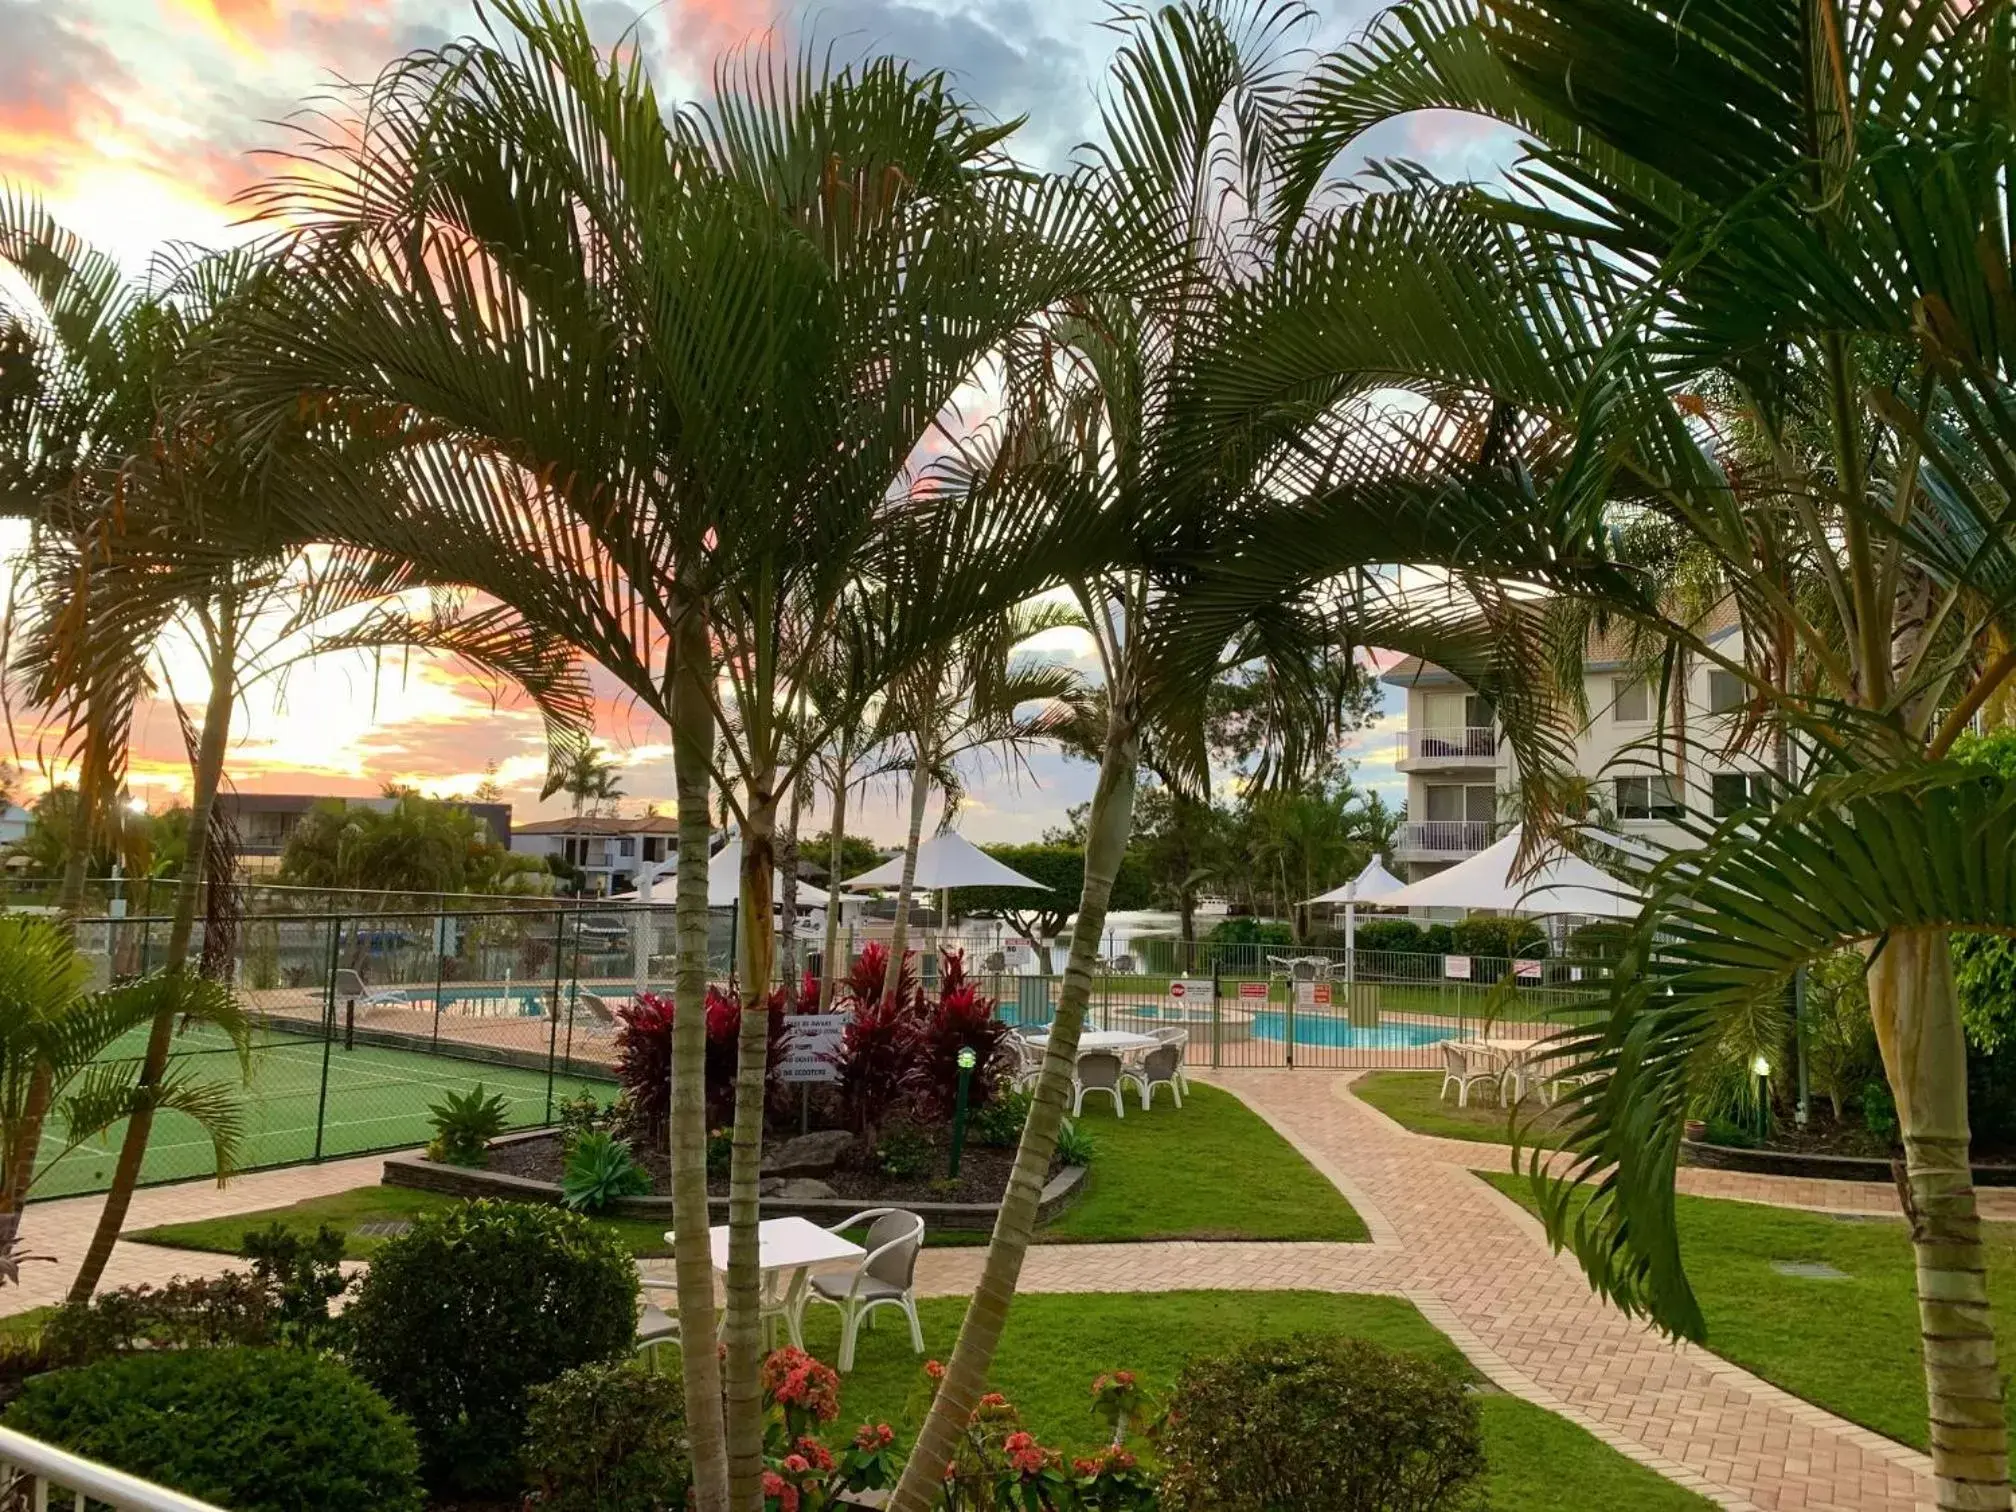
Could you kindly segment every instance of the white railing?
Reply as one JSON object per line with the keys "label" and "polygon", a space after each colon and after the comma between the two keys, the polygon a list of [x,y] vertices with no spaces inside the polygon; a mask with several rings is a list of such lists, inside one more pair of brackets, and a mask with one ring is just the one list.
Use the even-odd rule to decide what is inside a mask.
{"label": "white railing", "polygon": [[1397,852],[1427,852],[1468,855],[1485,850],[1492,842],[1494,825],[1481,821],[1427,821],[1402,824],[1399,828],[1395,848]]}
{"label": "white railing", "polygon": [[80,1457],[16,1431],[0,1428],[0,1507],[7,1512],[47,1512],[54,1507],[83,1512],[89,1504],[112,1507],[117,1512],[225,1512],[218,1507]]}
{"label": "white railing", "polygon": [[1501,732],[1494,726],[1416,729],[1410,728],[1396,735],[1397,758],[1406,761],[1442,761],[1480,763],[1494,763],[1497,759]]}

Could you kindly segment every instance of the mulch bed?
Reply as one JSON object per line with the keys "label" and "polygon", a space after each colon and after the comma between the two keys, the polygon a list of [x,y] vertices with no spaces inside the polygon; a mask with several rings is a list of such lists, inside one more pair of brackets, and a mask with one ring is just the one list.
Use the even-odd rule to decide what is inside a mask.
{"label": "mulch bed", "polygon": [[[1016,1156],[1013,1147],[983,1147],[969,1140],[962,1154],[960,1177],[954,1183],[943,1176],[949,1163],[949,1138],[933,1138],[934,1154],[928,1176],[896,1179],[874,1166],[872,1152],[854,1151],[835,1171],[821,1177],[840,1198],[859,1199],[866,1205],[921,1201],[983,1203],[1000,1201]],[[487,1169],[495,1172],[558,1184],[563,1164],[558,1134],[539,1139],[518,1140],[492,1149]],[[654,1194],[669,1195],[669,1152],[661,1146],[633,1144],[633,1152],[651,1174]],[[710,1196],[727,1196],[726,1176],[709,1179]],[[1053,1158],[1049,1175],[1054,1176],[1063,1164]]]}

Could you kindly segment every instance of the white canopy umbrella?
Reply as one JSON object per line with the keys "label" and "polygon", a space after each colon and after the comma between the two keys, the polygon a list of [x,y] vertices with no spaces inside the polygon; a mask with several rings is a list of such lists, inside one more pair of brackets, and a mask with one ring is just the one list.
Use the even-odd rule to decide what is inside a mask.
{"label": "white canopy umbrella", "polygon": [[[930,892],[969,887],[1006,887],[1052,891],[1048,886],[1024,876],[978,849],[957,833],[945,833],[923,842],[919,847],[913,887]],[[901,886],[903,857],[899,855],[842,884],[853,891]]]}
{"label": "white canopy umbrella", "polygon": [[[740,900],[740,870],[742,862],[742,846],[739,838],[728,842],[710,858],[708,869],[708,903],[711,908],[736,906]],[[669,900],[676,886],[676,861],[658,865],[651,873],[648,898],[641,890],[610,896],[610,902]],[[800,878],[796,898],[801,907],[826,907],[830,901],[830,894]],[[781,902],[783,891],[783,875],[773,871],[773,902]]]}
{"label": "white canopy umbrella", "polygon": [[1341,886],[1308,901],[1312,903],[1345,904],[1346,922],[1346,986],[1355,980],[1355,908],[1360,902],[1384,904],[1391,895],[1407,886],[1383,867],[1383,855],[1375,854],[1366,867],[1355,877]]}
{"label": "white canopy umbrella", "polygon": [[1385,906],[1411,908],[1457,908],[1529,915],[1574,915],[1610,918],[1636,917],[1643,902],[1633,888],[1571,854],[1559,855],[1525,878],[1514,876],[1514,864],[1520,843],[1520,829],[1515,826],[1508,834],[1476,856],[1382,897]]}

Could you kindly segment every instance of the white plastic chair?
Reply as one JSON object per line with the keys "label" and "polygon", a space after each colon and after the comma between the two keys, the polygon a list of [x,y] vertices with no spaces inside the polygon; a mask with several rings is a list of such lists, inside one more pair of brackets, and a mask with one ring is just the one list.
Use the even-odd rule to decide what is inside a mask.
{"label": "white plastic chair", "polygon": [[1180,1046],[1182,1053],[1179,1058],[1175,1080],[1178,1088],[1187,1095],[1190,1089],[1187,1077],[1187,1050],[1190,1039],[1190,1031],[1186,1028],[1165,1026],[1148,1029],[1148,1035],[1162,1043]]}
{"label": "white plastic chair", "polygon": [[864,1257],[851,1272],[829,1272],[813,1276],[801,1295],[798,1318],[792,1320],[794,1336],[803,1338],[803,1309],[806,1302],[816,1301],[837,1307],[842,1314],[842,1334],[837,1366],[842,1373],[852,1370],[859,1327],[877,1307],[898,1307],[907,1318],[914,1352],[922,1354],[925,1347],[914,1295],[914,1272],[925,1229],[923,1217],[899,1208],[876,1208],[857,1213],[829,1230],[836,1233],[868,1223]]}
{"label": "white plastic chair", "polygon": [[401,989],[373,989],[368,987],[357,970],[338,967],[333,978],[335,1000],[340,1004],[353,1000],[360,1006],[406,1006],[408,1002],[407,994]]}
{"label": "white plastic chair", "polygon": [[1178,1109],[1184,1104],[1180,1082],[1184,1048],[1180,1043],[1166,1042],[1145,1053],[1134,1071],[1127,1078],[1137,1087],[1144,1112],[1151,1109],[1153,1092],[1159,1086],[1168,1086]]}
{"label": "white plastic chair", "polygon": [[659,1351],[668,1345],[676,1347],[680,1341],[680,1325],[676,1311],[670,1311],[649,1298],[652,1291],[676,1293],[676,1280],[643,1274],[640,1266],[639,1285],[644,1295],[637,1324],[635,1348],[637,1353],[647,1357],[655,1370],[660,1366],[661,1359]]}
{"label": "white plastic chair", "polygon": [[1458,1107],[1466,1107],[1471,1088],[1482,1086],[1498,1089],[1501,1100],[1503,1095],[1501,1083],[1502,1068],[1492,1056],[1478,1057],[1467,1047],[1452,1041],[1441,1041],[1444,1064],[1444,1081],[1438,1093],[1438,1099],[1446,1096],[1450,1086],[1455,1085],[1458,1091]]}
{"label": "white plastic chair", "polygon": [[1090,1093],[1100,1092],[1110,1096],[1117,1117],[1124,1119],[1124,1083],[1135,1079],[1126,1071],[1121,1055],[1108,1051],[1087,1051],[1077,1057],[1074,1087],[1073,1118],[1081,1116],[1085,1098]]}
{"label": "white plastic chair", "polygon": [[1018,1064],[1012,1078],[1012,1084],[1019,1089],[1032,1086],[1040,1076],[1047,1050],[1043,1044],[1020,1032],[1013,1034],[1013,1043],[1018,1056]]}

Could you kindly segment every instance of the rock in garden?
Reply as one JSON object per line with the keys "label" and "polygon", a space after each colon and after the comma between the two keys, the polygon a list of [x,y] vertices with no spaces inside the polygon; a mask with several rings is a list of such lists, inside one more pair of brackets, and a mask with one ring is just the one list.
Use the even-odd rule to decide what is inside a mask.
{"label": "rock in garden", "polygon": [[826,1182],[809,1177],[797,1177],[783,1182],[781,1190],[777,1195],[784,1200],[799,1201],[837,1198],[838,1192]]}
{"label": "rock in garden", "polygon": [[765,1156],[761,1168],[763,1175],[789,1176],[794,1175],[822,1175],[833,1170],[854,1142],[854,1136],[845,1130],[825,1130],[795,1137]]}
{"label": "rock in garden", "polygon": [[786,1178],[780,1177],[765,1177],[759,1181],[759,1196],[766,1198],[780,1196],[787,1184]]}

